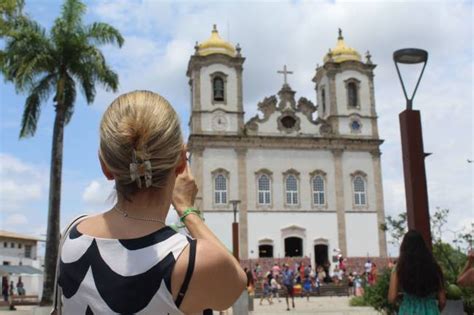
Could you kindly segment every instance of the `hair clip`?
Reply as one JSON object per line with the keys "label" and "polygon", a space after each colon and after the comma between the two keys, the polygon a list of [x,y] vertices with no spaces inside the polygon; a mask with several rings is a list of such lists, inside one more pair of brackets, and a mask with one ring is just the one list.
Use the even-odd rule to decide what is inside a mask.
{"label": "hair clip", "polygon": [[141,177],[144,177],[145,181],[145,187],[147,188],[151,186],[152,184],[152,171],[151,162],[148,160],[141,162],[143,163],[138,163],[137,159],[136,158],[136,152],[137,151],[133,150],[132,161],[132,163],[130,163],[130,176],[132,181],[136,181],[139,188],[142,188],[142,184]]}

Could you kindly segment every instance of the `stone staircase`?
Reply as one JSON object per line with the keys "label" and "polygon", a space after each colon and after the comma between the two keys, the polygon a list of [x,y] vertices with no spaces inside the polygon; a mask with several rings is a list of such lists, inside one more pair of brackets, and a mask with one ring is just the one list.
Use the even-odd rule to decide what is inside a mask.
{"label": "stone staircase", "polygon": [[[343,284],[339,285],[338,285],[331,283],[329,284],[325,284],[320,287],[319,295],[318,292],[312,292],[311,291],[310,296],[316,296],[314,297],[320,296],[324,297],[345,296],[349,296],[348,286]],[[260,298],[262,294],[262,291],[261,286],[257,286],[256,290],[255,291],[255,298]],[[285,289],[281,288],[279,292],[280,297],[284,297],[286,293]],[[297,297],[301,295],[302,294],[295,293],[295,297]]]}

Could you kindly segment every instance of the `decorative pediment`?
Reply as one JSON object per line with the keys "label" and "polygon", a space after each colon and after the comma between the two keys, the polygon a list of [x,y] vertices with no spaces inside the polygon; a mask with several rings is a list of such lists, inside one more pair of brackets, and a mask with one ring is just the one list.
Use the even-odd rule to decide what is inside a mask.
{"label": "decorative pediment", "polygon": [[285,177],[290,175],[294,175],[298,177],[299,177],[300,173],[296,170],[292,168],[293,169],[289,169],[281,174]]}
{"label": "decorative pediment", "polygon": [[315,245],[324,245],[328,246],[329,244],[329,243],[328,239],[322,238],[318,238],[313,241],[314,246]]}
{"label": "decorative pediment", "polygon": [[292,90],[290,86],[286,84],[284,84],[280,91],[278,93],[280,100],[278,104],[278,109],[280,110],[284,110],[289,109],[296,110],[296,104],[294,96],[296,92]]}
{"label": "decorative pediment", "polygon": [[287,227],[281,229],[281,233],[283,238],[296,236],[297,237],[305,238],[306,234],[306,229],[302,227],[295,225],[291,225]]}
{"label": "decorative pediment", "polygon": [[263,118],[264,120],[268,119],[269,116],[276,111],[277,107],[277,99],[274,95],[269,97],[264,98],[263,102],[258,103],[258,107],[259,111],[263,113]]}
{"label": "decorative pediment", "polygon": [[259,245],[273,245],[274,243],[274,241],[272,239],[268,238],[262,238],[264,239],[260,239],[258,242]]}
{"label": "decorative pediment", "polygon": [[304,97],[301,97],[298,101],[297,106],[297,110],[303,113],[304,114],[311,120],[312,116],[313,113],[316,112],[317,108],[311,101]]}
{"label": "decorative pediment", "polygon": [[[316,112],[317,108],[310,100],[304,97],[300,97],[297,104],[295,100],[295,93],[288,84],[284,84],[278,93],[278,96],[274,96],[265,97],[262,101],[258,103],[258,109],[261,114],[253,116],[245,125],[245,134],[252,135],[256,135],[260,133],[268,135],[274,133],[277,135],[283,134],[296,136],[307,135],[320,135],[319,127],[320,119],[314,119],[312,115]],[[326,126],[325,132],[328,134],[332,132]]]}

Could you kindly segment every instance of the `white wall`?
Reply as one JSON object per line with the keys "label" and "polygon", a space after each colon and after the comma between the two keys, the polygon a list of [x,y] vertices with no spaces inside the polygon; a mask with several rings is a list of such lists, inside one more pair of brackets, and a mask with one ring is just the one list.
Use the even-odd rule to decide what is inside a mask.
{"label": "white wall", "polygon": [[223,209],[221,208],[231,209],[231,205],[221,206],[213,205],[213,196],[214,196],[212,172],[217,169],[222,168],[229,172],[228,189],[228,200],[239,199],[238,188],[237,159],[237,155],[234,149],[222,149],[206,148],[203,153],[203,175],[199,174],[195,174],[195,176],[203,176],[202,187],[202,192],[203,200],[202,209],[206,210],[215,209]]}
{"label": "white wall", "polygon": [[[206,67],[202,67],[200,73],[201,95],[201,109],[210,111],[216,108],[221,108],[234,111],[237,110],[237,78],[236,69],[228,67],[222,64],[213,64]],[[212,84],[210,75],[215,72],[221,72],[227,75],[225,86],[226,90],[226,105],[212,105]]]}
{"label": "white wall", "polygon": [[345,151],[342,157],[343,165],[343,176],[344,188],[345,206],[345,210],[354,210],[353,201],[353,194],[351,173],[357,171],[361,171],[367,174],[366,189],[367,195],[367,211],[376,211],[375,196],[375,186],[372,157],[369,152],[359,152]]}
{"label": "white wall", "polygon": [[[7,238],[0,238],[0,256],[25,258],[25,246],[27,245],[31,246],[30,258],[34,260],[37,256],[37,248],[36,241],[29,240],[23,240]],[[21,248],[18,247],[21,243]],[[13,249],[11,246],[13,243]],[[0,264],[2,263],[0,260]]]}
{"label": "white wall", "polygon": [[[336,86],[336,96],[338,107],[338,115],[349,115],[354,112],[358,113],[363,116],[371,114],[370,106],[370,97],[369,80],[366,75],[354,70],[347,70],[336,74],[335,80]],[[347,102],[347,92],[344,80],[354,78],[360,81],[359,92],[360,110],[354,109],[348,109]]]}
{"label": "white wall", "polygon": [[329,259],[333,254],[333,249],[338,247],[338,239],[337,220],[336,213],[291,213],[287,212],[283,213],[267,212],[268,213],[258,212],[250,212],[248,215],[248,230],[249,252],[249,258],[258,258],[258,241],[265,238],[273,239],[274,249],[274,257],[284,257],[285,252],[281,229],[293,225],[295,225],[306,229],[305,236],[303,243],[303,250],[305,255],[314,259],[314,250],[313,243],[315,239],[322,238],[328,239],[329,243]]}
{"label": "white wall", "polygon": [[327,173],[326,190],[326,198],[328,203],[327,210],[335,210],[334,167],[333,157],[331,152],[327,150],[280,150],[258,149],[249,149],[247,153],[247,181],[248,209],[257,209],[257,186],[255,173],[261,169],[265,168],[273,172],[272,191],[272,198],[273,204],[271,208],[277,210],[282,210],[286,209],[291,210],[296,207],[286,207],[284,203],[285,190],[284,190],[283,173],[290,169],[294,169],[300,173],[299,178],[300,205],[297,209],[308,210],[312,209],[311,198],[310,173],[318,169],[322,170]]}
{"label": "white wall", "polygon": [[380,255],[378,243],[378,226],[376,213],[346,213],[347,253],[349,257],[354,256],[352,257],[376,256]]}
{"label": "white wall", "polygon": [[[355,115],[354,116],[348,117],[343,117],[339,118],[339,130],[340,134],[345,135],[353,136],[359,138],[363,137],[368,138],[372,137],[372,122],[373,120],[369,118],[361,118]],[[352,122],[354,119],[358,120],[361,125],[360,132],[356,133],[352,132],[351,126]]]}

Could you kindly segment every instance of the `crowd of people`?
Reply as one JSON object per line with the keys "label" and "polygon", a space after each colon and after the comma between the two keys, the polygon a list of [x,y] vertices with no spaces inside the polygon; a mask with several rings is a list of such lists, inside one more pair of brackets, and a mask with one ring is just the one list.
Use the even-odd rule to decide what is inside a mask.
{"label": "crowd of people", "polygon": [[[291,267],[287,264],[280,265],[276,263],[269,270],[265,270],[257,263],[253,270],[245,268],[247,276],[247,287],[250,295],[254,295],[256,288],[261,289],[260,306],[265,300],[272,305],[276,299],[280,303],[280,293],[283,293],[288,311],[291,305],[295,309],[295,295],[308,298],[313,294],[319,295],[321,287],[329,283],[342,286],[347,286],[348,295],[363,296],[365,287],[377,284],[378,272],[377,265],[368,258],[361,272],[352,271],[348,270],[345,257],[339,256],[338,261],[330,273],[329,263],[315,268],[302,262],[298,263]],[[399,314],[403,315],[414,314],[440,314],[446,303],[445,283],[442,271],[425,242],[421,234],[415,231],[408,231],[405,236],[401,245],[398,261],[389,261],[388,268],[392,271],[391,275],[388,299],[390,303],[395,303],[399,305]],[[474,254],[472,250],[468,255],[468,260],[457,281],[460,286],[470,287],[474,286]]]}
{"label": "crowd of people", "polygon": [[260,290],[260,305],[266,301],[271,305],[276,300],[281,303],[280,292],[284,295],[288,311],[291,303],[291,307],[295,308],[294,296],[299,296],[309,298],[310,295],[320,295],[321,291],[321,287],[330,283],[340,286],[346,286],[348,295],[363,295],[363,287],[373,285],[377,280],[377,266],[369,258],[365,264],[363,272],[356,272],[348,271],[346,265],[347,263],[345,258],[339,255],[338,262],[331,273],[329,262],[314,268],[309,264],[304,265],[304,262],[295,263],[294,267],[285,263],[281,265],[277,263],[267,270],[263,270],[258,262],[253,269],[245,268],[247,276],[247,286],[249,294],[253,296],[256,290]]}

